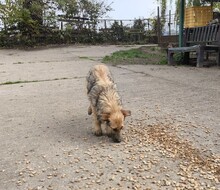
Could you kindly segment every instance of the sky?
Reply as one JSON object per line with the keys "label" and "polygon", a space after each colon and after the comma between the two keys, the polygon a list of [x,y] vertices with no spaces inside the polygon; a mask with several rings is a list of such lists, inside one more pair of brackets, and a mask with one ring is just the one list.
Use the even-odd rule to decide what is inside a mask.
{"label": "sky", "polygon": [[[135,19],[142,18],[152,18],[152,17],[157,15],[157,7],[158,5],[156,0],[109,0],[105,1],[108,2],[109,4],[112,2],[111,6],[113,9],[114,10],[108,13],[109,18],[116,19],[132,19],[137,18]],[[167,9],[173,8],[172,7],[168,5]]]}

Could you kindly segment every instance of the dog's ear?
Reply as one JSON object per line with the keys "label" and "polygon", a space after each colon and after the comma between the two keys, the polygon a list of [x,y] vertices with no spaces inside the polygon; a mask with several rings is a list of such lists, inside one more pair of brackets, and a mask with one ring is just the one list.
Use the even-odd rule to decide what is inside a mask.
{"label": "dog's ear", "polygon": [[108,121],[110,116],[110,113],[104,113],[101,115],[101,119],[104,121]]}
{"label": "dog's ear", "polygon": [[129,110],[124,110],[122,109],[121,111],[124,116],[125,117],[126,117],[131,115],[131,111]]}

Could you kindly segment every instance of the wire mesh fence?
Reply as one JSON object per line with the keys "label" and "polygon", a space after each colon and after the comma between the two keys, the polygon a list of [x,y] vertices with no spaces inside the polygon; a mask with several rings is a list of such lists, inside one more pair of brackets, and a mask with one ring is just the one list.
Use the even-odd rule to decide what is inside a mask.
{"label": "wire mesh fence", "polygon": [[17,27],[19,24],[5,30],[3,21],[0,16],[0,46],[3,46],[14,41],[15,44],[23,43],[27,44],[62,43],[130,43],[158,43],[159,36],[174,35],[178,34],[178,23],[175,15],[170,13],[163,18],[159,18],[155,17],[154,18],[126,19],[123,20],[119,19],[102,19],[90,20],[87,18],[78,17],[66,18],[61,15],[52,18],[43,17],[43,21],[42,25],[37,34],[29,34],[25,36],[21,33]]}

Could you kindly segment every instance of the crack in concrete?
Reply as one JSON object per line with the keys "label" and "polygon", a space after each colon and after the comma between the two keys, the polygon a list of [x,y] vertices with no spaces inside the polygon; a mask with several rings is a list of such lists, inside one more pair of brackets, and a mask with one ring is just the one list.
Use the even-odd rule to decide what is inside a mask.
{"label": "crack in concrete", "polygon": [[123,67],[121,67],[117,65],[114,67],[118,67],[117,68],[126,70],[132,72],[132,73],[141,74],[148,77],[155,77],[151,75],[142,71],[134,71],[134,70]]}

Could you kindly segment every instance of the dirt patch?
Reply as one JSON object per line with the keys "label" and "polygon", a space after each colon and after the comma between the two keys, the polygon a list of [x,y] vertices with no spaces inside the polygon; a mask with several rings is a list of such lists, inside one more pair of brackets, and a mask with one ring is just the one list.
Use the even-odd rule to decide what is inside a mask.
{"label": "dirt patch", "polygon": [[139,48],[139,51],[144,54],[147,55],[147,59],[141,59],[141,58],[138,60],[134,60],[134,64],[161,64],[159,65],[167,64],[166,55],[166,51],[163,49],[159,47],[149,47],[143,46]]}

